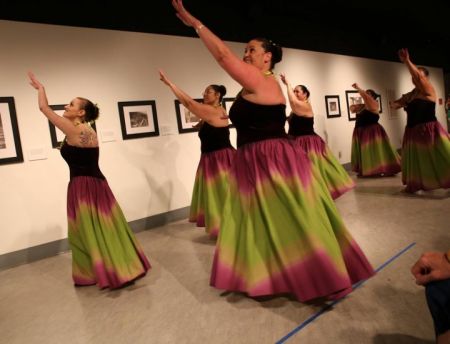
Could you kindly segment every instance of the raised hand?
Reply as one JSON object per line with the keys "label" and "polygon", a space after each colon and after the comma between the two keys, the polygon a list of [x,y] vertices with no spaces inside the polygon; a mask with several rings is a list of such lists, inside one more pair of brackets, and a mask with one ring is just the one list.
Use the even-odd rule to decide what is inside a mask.
{"label": "raised hand", "polygon": [[282,80],[283,84],[287,85],[288,83],[288,81],[284,73],[280,73],[280,79]]}
{"label": "raised hand", "polygon": [[398,51],[398,55],[401,62],[404,62],[408,60],[409,58],[409,53],[407,48],[403,48]]}
{"label": "raised hand", "polygon": [[160,80],[167,85],[170,86],[170,80],[167,78],[162,70],[159,70]]}
{"label": "raised hand", "polygon": [[191,27],[195,27],[196,22],[200,22],[187,11],[186,10],[183,5],[182,0],[172,0],[172,4],[175,9],[177,13],[176,14],[179,19],[186,25]]}
{"label": "raised hand", "polygon": [[352,86],[354,89],[359,90],[360,88],[358,84],[357,83],[353,83]]}
{"label": "raised hand", "polygon": [[28,76],[30,80],[30,85],[33,87],[37,90],[38,90],[44,86],[37,80],[35,76],[32,72],[28,72]]}

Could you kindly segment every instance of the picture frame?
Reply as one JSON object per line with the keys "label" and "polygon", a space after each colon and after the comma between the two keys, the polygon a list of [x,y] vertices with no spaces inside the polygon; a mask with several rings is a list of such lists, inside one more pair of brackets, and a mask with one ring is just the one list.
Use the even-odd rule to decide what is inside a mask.
{"label": "picture frame", "polygon": [[[226,98],[223,98],[222,101],[222,105],[225,109],[227,114],[228,114],[231,107],[236,98],[234,97],[230,97]],[[234,128],[234,126],[230,121],[229,128]]]}
{"label": "picture frame", "polygon": [[155,100],[144,100],[140,101],[126,101],[118,102],[118,106],[122,135],[123,140],[132,139],[159,136],[159,129],[157,117],[156,104]]}
{"label": "picture frame", "polygon": [[379,105],[379,112],[381,115],[382,111],[382,105],[381,94],[378,94],[378,97],[376,99]]}
{"label": "picture frame", "polygon": [[0,97],[0,165],[23,162],[24,161],[17,119],[14,97]]}
{"label": "picture frame", "polygon": [[[63,132],[57,128],[49,121],[48,121],[52,147],[53,148],[59,149],[60,148],[65,136]],[[64,113],[64,109],[65,105],[50,105],[50,107],[54,112],[60,116]]]}
{"label": "picture frame", "polygon": [[227,98],[223,98],[222,101],[222,105],[228,113],[232,105],[235,100],[235,98],[233,97],[229,97]]}
{"label": "picture frame", "polygon": [[[51,141],[52,145],[52,148],[59,149],[61,149],[60,148],[65,137],[64,133],[56,127],[49,121],[48,122],[49,128]],[[57,104],[59,105],[50,105],[50,107],[54,112],[60,116],[62,116],[65,110],[66,105],[62,104]],[[96,132],[96,126],[95,122],[91,124],[91,126]]]}
{"label": "picture frame", "polygon": [[355,105],[362,104],[364,103],[362,98],[358,91],[354,90],[347,90],[345,91],[346,97],[347,110],[348,116],[348,120],[351,121],[355,121],[356,119],[356,113],[352,113],[350,110],[351,105]]}
{"label": "picture frame", "polygon": [[[178,130],[179,133],[186,133],[195,132],[199,130],[196,126],[200,122],[200,118],[191,113],[188,109],[184,107],[178,99],[174,100],[175,107],[177,120]],[[193,100],[198,102],[203,103],[203,99],[197,98]]]}
{"label": "picture frame", "polygon": [[327,118],[332,118],[341,117],[341,113],[340,100],[339,95],[326,95],[325,98],[326,110],[327,114]]}

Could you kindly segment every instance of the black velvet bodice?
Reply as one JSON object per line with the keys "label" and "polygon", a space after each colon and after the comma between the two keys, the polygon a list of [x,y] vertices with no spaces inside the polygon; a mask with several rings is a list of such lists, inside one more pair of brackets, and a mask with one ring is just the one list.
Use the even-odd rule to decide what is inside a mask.
{"label": "black velvet bodice", "polygon": [[226,148],[232,148],[229,136],[230,136],[229,127],[215,127],[211,125],[204,121],[198,134],[201,141],[201,152],[206,153],[215,151]]}
{"label": "black velvet bodice", "polygon": [[229,116],[237,131],[237,146],[239,147],[245,144],[273,138],[288,138],[284,128],[286,119],[285,108],[286,110],[286,104],[266,105],[256,104],[245,99],[241,96],[238,96],[229,111]]}
{"label": "black velvet bodice", "polygon": [[407,127],[413,127],[419,124],[423,123],[432,122],[437,120],[435,114],[435,102],[427,100],[415,98],[404,107],[407,113]]}
{"label": "black velvet bodice", "polygon": [[290,119],[289,120],[289,127],[288,134],[293,136],[316,135],[314,131],[314,118],[312,117],[305,117],[299,116],[293,113]]}
{"label": "black velvet bodice", "polygon": [[372,125],[378,123],[380,116],[376,113],[370,111],[366,109],[364,109],[356,115],[356,118],[355,127],[364,127]]}
{"label": "black velvet bodice", "polygon": [[85,148],[78,147],[70,145],[65,142],[61,148],[61,154],[62,156],[69,166],[70,172],[70,179],[79,176],[89,176],[97,178],[105,179],[105,178],[100,170],[98,165],[99,155],[99,147]]}

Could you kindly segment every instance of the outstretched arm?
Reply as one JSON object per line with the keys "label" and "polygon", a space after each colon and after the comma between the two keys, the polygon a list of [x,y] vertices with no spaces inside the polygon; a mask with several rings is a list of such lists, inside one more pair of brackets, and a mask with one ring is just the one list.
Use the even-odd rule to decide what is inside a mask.
{"label": "outstretched arm", "polygon": [[289,101],[291,108],[292,111],[297,115],[305,117],[309,117],[313,115],[311,105],[308,103],[304,101],[299,100],[296,96],[288,80],[285,75],[286,74],[280,73],[280,77],[283,83],[286,87],[287,92]]}
{"label": "outstretched arm", "polygon": [[190,111],[196,115],[200,118],[208,122],[216,121],[222,117],[223,113],[223,107],[214,107],[210,105],[200,103],[196,101],[177,86],[167,78],[163,71],[160,70],[159,73],[161,81],[169,87],[180,102]]}
{"label": "outstretched arm", "polygon": [[389,106],[393,109],[398,109],[406,106],[411,100],[416,92],[415,89],[414,90],[402,95],[403,96],[397,99],[398,100],[391,101],[389,102]]}
{"label": "outstretched arm", "polygon": [[250,92],[254,92],[256,90],[257,86],[264,78],[261,72],[255,67],[246,63],[237,57],[223,41],[213,33],[196,18],[189,13],[183,6],[182,0],[172,0],[172,4],[177,12],[176,14],[179,19],[186,25],[194,28],[202,41],[219,64],[230,76],[247,90]]}
{"label": "outstretched arm", "polygon": [[56,114],[51,108],[48,103],[46,92],[44,86],[40,83],[32,72],[28,72],[29,77],[31,86],[35,88],[38,92],[38,102],[40,111],[47,117],[49,121],[62,131],[65,135],[69,135],[77,132],[73,123],[69,120]]}
{"label": "outstretched arm", "polygon": [[421,93],[427,97],[430,97],[430,100],[435,100],[436,96],[434,88],[428,79],[411,60],[410,58],[408,49],[403,48],[398,51],[399,60],[406,65],[413,79],[414,83]]}
{"label": "outstretched arm", "polygon": [[377,101],[364,90],[362,88],[361,89],[357,83],[353,83],[355,84],[352,84],[352,87],[357,90],[363,99],[364,100],[365,108],[370,111],[373,112],[378,112],[379,108],[379,105]]}

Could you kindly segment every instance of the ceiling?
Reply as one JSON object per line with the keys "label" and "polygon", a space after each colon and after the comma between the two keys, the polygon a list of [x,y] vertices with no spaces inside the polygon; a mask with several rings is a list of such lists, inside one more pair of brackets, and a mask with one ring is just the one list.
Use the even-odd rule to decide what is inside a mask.
{"label": "ceiling", "polygon": [[[221,38],[230,41],[245,42],[254,37],[261,36],[267,37],[286,47],[357,56],[398,62],[396,51],[402,47],[408,47],[414,63],[443,68],[447,75],[450,71],[450,1],[438,0],[429,0],[416,7],[411,5],[412,1],[397,0],[361,1],[337,1],[311,0],[307,2],[299,0],[226,0],[220,1],[184,0],[185,7]],[[56,2],[43,0],[32,2],[10,1],[0,7],[0,19],[96,28],[186,36],[195,36],[195,31],[183,25],[176,16],[169,0],[138,1],[130,0],[115,4],[110,1],[98,1]]]}

